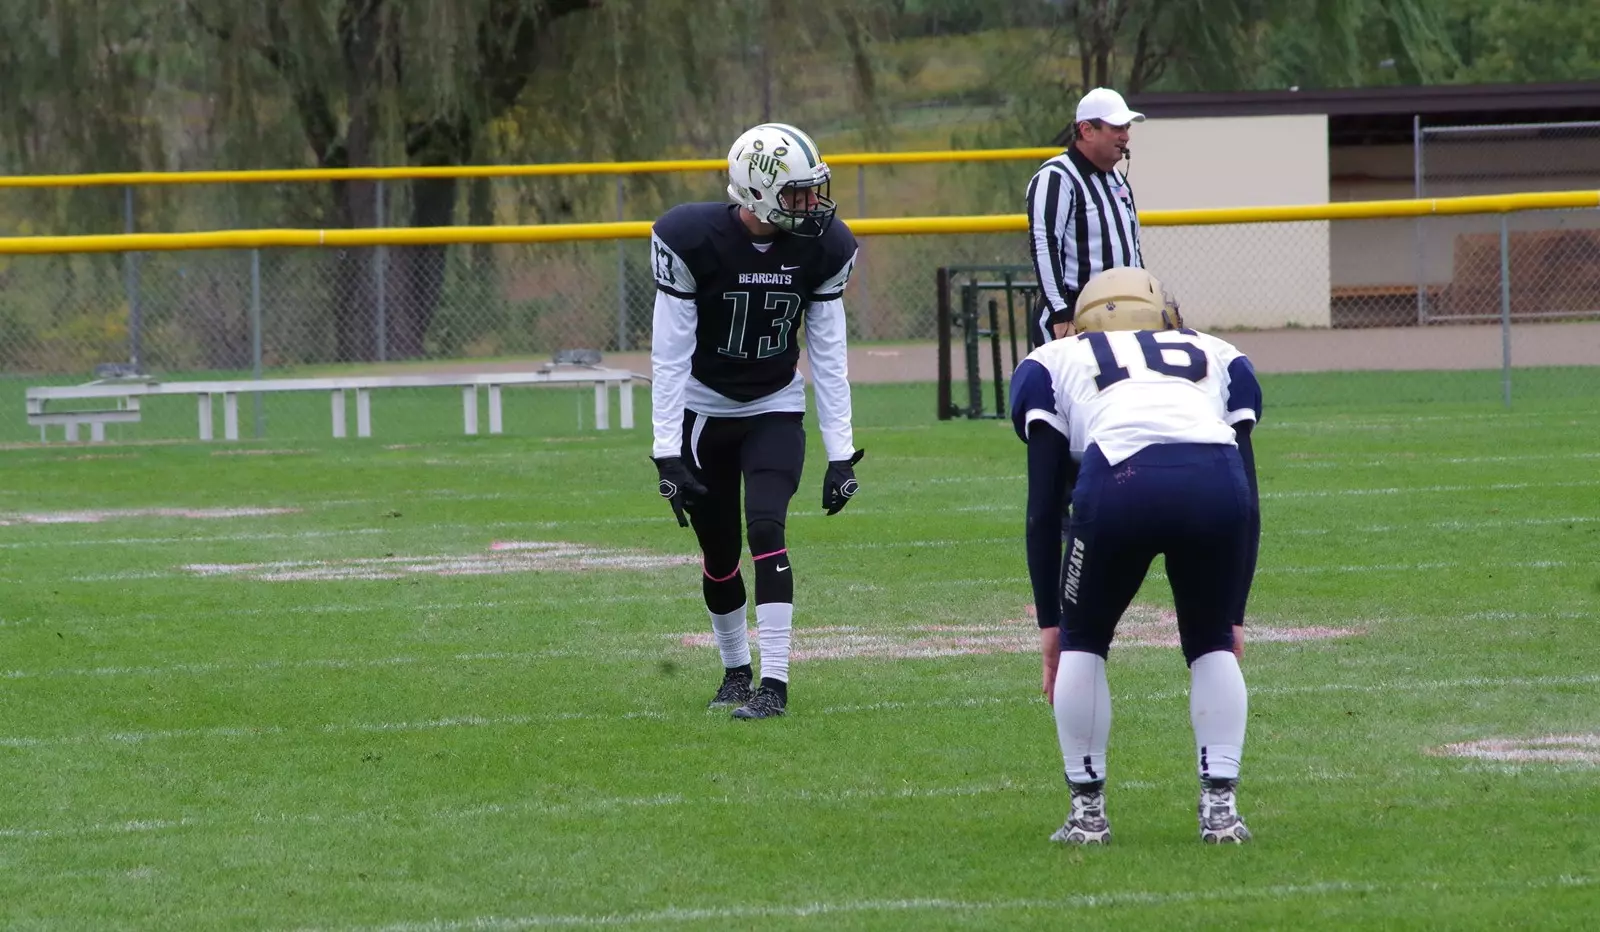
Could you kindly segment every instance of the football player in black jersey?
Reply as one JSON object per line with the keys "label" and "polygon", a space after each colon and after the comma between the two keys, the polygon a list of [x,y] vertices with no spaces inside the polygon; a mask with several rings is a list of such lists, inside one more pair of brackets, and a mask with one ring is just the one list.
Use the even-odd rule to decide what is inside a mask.
{"label": "football player in black jersey", "polygon": [[[787,705],[794,583],[785,534],[788,506],[801,478],[805,447],[805,383],[797,368],[799,330],[804,328],[822,438],[829,462],[821,502],[829,516],[843,508],[858,489],[853,469],[864,453],[854,447],[843,294],[858,247],[829,196],[830,172],[811,137],[787,124],[765,122],[736,139],[728,155],[731,203],[691,203],[672,208],[654,224],[652,242],[653,275],[657,284],[652,340],[653,459],[658,466],[660,495],[668,499],[680,525],[692,525],[703,556],[703,592],[725,671],[711,707],[732,707],[735,718],[760,719],[783,714]],[[752,555],[761,674],[756,688],[747,636],[747,598],[740,562],[745,537]]]}

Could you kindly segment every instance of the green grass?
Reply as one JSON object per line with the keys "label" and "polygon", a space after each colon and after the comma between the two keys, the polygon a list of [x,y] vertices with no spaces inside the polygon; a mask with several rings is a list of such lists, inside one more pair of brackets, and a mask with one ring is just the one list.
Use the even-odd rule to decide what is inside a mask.
{"label": "green grass", "polygon": [[[569,402],[522,403],[506,437],[459,438],[459,398],[424,402],[399,419],[375,396],[376,439],[50,446],[0,451],[0,535],[6,598],[0,604],[0,911],[7,929],[501,929],[607,925],[666,928],[1243,927],[1585,928],[1600,909],[1600,849],[1593,832],[1600,768],[1591,764],[1503,763],[1430,754],[1456,741],[1596,733],[1599,719],[1600,481],[1594,478],[1600,413],[1567,390],[1571,373],[1529,379],[1507,412],[1494,382],[1429,375],[1264,376],[1269,416],[1257,434],[1266,531],[1250,617],[1257,630],[1324,625],[1348,636],[1322,641],[1250,643],[1244,661],[1252,696],[1241,806],[1258,840],[1244,849],[1205,849],[1197,840],[1185,673],[1177,648],[1123,646],[1112,653],[1111,848],[1068,852],[1045,841],[1066,811],[1059,756],[1033,653],[998,650],[933,658],[797,660],[789,717],[753,724],[702,711],[719,675],[714,649],[682,644],[706,627],[691,539],[655,496],[644,431],[581,432]],[[1023,449],[1000,421],[931,422],[931,385],[857,387],[862,496],[838,517],[820,516],[821,444],[816,440],[788,530],[797,576],[798,646],[836,625],[903,643],[918,625],[999,625],[1026,644],[1029,594],[1021,546]],[[482,558],[494,541],[556,541],[684,558],[674,567],[276,582],[184,567],[416,557]],[[233,520],[110,514],[98,523],[32,523],[25,516],[84,509],[297,508]],[[1157,572],[1137,602],[1170,606]]]}
{"label": "green grass", "polygon": [[[1409,412],[1417,405],[1463,405],[1474,411],[1504,412],[1502,372],[1498,370],[1331,372],[1282,377],[1269,403],[1273,408],[1324,407],[1335,420],[1358,413],[1334,410],[1344,405],[1368,413],[1384,410]],[[371,393],[373,438],[387,444],[449,440],[463,435],[462,399],[459,388],[377,389]],[[320,391],[262,394],[258,438],[256,400],[247,394],[239,399],[240,437],[270,443],[294,443],[332,438],[329,394]],[[503,390],[505,431],[540,435],[593,428],[594,416],[592,386],[507,387]],[[1512,373],[1512,412],[1522,412],[1526,406],[1588,409],[1600,392],[1600,367],[1518,367]],[[193,395],[144,398],[139,423],[106,425],[107,438],[116,441],[180,441],[198,438],[197,404]],[[26,422],[24,395],[27,387],[82,384],[82,376],[0,377],[0,444],[37,442],[40,431]],[[268,378],[286,378],[436,372],[441,361],[310,366],[272,371]],[[249,379],[248,371],[197,371],[163,375],[167,381]],[[924,396],[908,402],[908,416],[915,417],[933,406],[933,387],[897,387],[886,391]],[[953,401],[964,409],[969,402],[959,343],[952,352],[958,375],[952,387]],[[634,389],[635,419],[640,426],[648,423],[649,388],[641,384]],[[50,411],[98,408],[100,400],[51,403]],[[353,438],[356,428],[356,403],[352,391],[345,397],[347,428]],[[621,414],[616,390],[608,390],[610,425],[620,425]],[[223,403],[215,399],[212,417],[215,437],[223,437]],[[479,430],[488,432],[487,391],[479,391]],[[854,341],[856,347],[904,348],[915,343]],[[983,385],[984,410],[994,411],[993,384]],[[51,426],[48,439],[59,444],[63,434],[60,426]],[[1429,407],[1428,416],[1446,416],[1456,409]]]}
{"label": "green grass", "polygon": [[[464,436],[463,402],[460,387],[376,389],[371,392],[372,437],[387,444],[459,438]],[[553,430],[575,432],[595,426],[593,387],[586,384],[579,386],[504,386],[502,392],[505,431],[544,434]],[[331,394],[323,390],[261,394],[259,439],[271,443],[332,440]],[[197,397],[192,394],[143,398],[138,423],[105,425],[109,440],[159,442],[193,440],[199,437]],[[40,430],[26,422],[24,395],[26,387],[81,384],[82,378],[45,378],[0,381],[0,443],[38,442]],[[238,401],[239,433],[243,439],[257,439],[257,408],[254,396],[242,393]],[[649,387],[634,388],[636,424],[649,424]],[[100,400],[52,402],[49,411],[92,410],[102,407]],[[347,433],[353,439],[357,429],[355,392],[348,391],[345,400]],[[215,438],[224,437],[223,401],[219,396],[213,400],[212,422]],[[613,430],[620,425],[621,414],[616,388],[608,388],[609,422]],[[489,430],[487,389],[478,390],[479,431]],[[249,373],[207,373],[170,379],[180,381],[211,378],[249,379]],[[61,426],[50,426],[48,440],[59,445],[64,435]],[[274,373],[269,378],[303,377],[297,373]],[[80,438],[88,440],[88,426],[80,426]],[[333,376],[357,374],[337,371],[324,373]]]}

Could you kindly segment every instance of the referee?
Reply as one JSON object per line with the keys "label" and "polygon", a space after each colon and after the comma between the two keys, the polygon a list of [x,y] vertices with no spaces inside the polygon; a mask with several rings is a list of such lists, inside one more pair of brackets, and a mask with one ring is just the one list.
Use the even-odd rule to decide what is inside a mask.
{"label": "referee", "polygon": [[1096,88],[1086,93],[1077,105],[1071,143],[1063,153],[1045,162],[1030,181],[1027,191],[1031,257],[1041,289],[1041,303],[1030,328],[1030,348],[1065,334],[1079,293],[1092,276],[1111,267],[1144,267],[1134,198],[1125,175],[1116,170],[1117,162],[1128,156],[1129,124],[1145,120],[1144,114],[1129,109],[1122,96],[1110,88]]}

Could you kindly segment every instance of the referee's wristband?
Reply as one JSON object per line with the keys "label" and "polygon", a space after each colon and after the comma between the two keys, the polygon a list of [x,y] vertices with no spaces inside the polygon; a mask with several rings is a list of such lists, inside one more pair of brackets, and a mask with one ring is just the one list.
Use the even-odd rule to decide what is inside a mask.
{"label": "referee's wristband", "polygon": [[1058,324],[1072,322],[1075,316],[1070,304],[1068,309],[1059,311],[1055,310],[1051,310],[1048,316],[1047,321],[1048,325],[1053,327]]}

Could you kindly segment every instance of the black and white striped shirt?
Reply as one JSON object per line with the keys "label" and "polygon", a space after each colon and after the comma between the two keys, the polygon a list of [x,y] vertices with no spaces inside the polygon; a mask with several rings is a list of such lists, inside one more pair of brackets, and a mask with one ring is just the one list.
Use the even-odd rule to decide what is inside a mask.
{"label": "black and white striped shirt", "polygon": [[1093,275],[1111,267],[1143,267],[1138,218],[1133,195],[1125,176],[1114,169],[1104,173],[1076,149],[1070,146],[1065,152],[1045,162],[1033,177],[1027,189],[1027,206],[1030,228],[1030,251],[1042,293],[1034,342],[1051,340],[1050,324],[1071,321],[1077,294]]}

